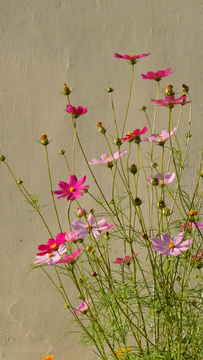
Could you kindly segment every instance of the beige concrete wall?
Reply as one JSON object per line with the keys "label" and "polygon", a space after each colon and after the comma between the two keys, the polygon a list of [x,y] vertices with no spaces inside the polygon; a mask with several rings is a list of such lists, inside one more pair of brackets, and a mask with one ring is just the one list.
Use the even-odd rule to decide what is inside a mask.
{"label": "beige concrete wall", "polygon": [[[202,41],[203,29],[203,0],[185,0],[0,0],[0,45],[1,73],[0,98],[1,104],[0,153],[6,156],[7,161],[17,178],[23,178],[25,186],[30,193],[41,193],[41,203],[48,206],[41,209],[54,234],[58,232],[51,201],[44,148],[38,144],[37,140],[44,131],[53,140],[48,147],[55,188],[59,180],[66,180],[68,173],[58,151],[64,148],[68,155],[71,150],[73,132],[68,114],[64,110],[67,99],[59,94],[64,81],[74,90],[71,96],[73,106],[81,105],[88,108],[88,113],[78,121],[78,130],[88,158],[98,157],[107,150],[104,140],[98,136],[96,125],[97,121],[102,121],[109,129],[109,133],[115,133],[109,97],[105,89],[110,86],[116,89],[114,95],[117,118],[120,128],[124,117],[131,73],[130,65],[113,57],[114,52],[125,54],[151,52],[152,54],[136,64],[131,105],[128,122],[128,131],[146,126],[143,114],[139,110],[142,105],[146,105],[152,115],[154,107],[149,98],[156,96],[156,83],[142,80],[140,74],[170,67],[174,70],[169,81],[180,92],[182,83],[189,84],[194,101],[193,112],[194,124],[192,128],[193,140],[190,152],[193,164],[198,162],[202,137],[202,109],[203,89],[202,85],[203,51]],[[48,241],[48,235],[40,219],[25,203],[5,166],[0,163],[0,204],[1,246],[0,261],[1,265],[0,312],[0,358],[8,360],[39,360],[50,354],[54,354],[56,360],[93,360],[97,357],[91,352],[86,353],[80,345],[75,345],[77,340],[76,335],[58,341],[59,336],[70,322],[71,316],[64,308],[64,304],[42,272],[34,271],[26,275],[29,270],[29,264],[33,263],[38,244]],[[77,147],[76,175],[81,178],[86,172],[85,164]],[[94,171],[100,178],[100,182],[108,193],[107,169],[95,167]],[[66,217],[67,203],[62,201],[58,205],[64,231],[68,230]],[[158,129],[162,130],[167,124],[166,112],[160,110],[158,118]],[[195,169],[190,169],[188,179],[192,182]],[[188,111],[184,108],[183,117],[188,121]],[[70,296],[74,295],[71,284],[68,284]],[[91,207],[91,203],[86,204],[84,199],[82,205]],[[89,173],[87,183],[92,184]],[[175,110],[176,118],[179,112]]]}

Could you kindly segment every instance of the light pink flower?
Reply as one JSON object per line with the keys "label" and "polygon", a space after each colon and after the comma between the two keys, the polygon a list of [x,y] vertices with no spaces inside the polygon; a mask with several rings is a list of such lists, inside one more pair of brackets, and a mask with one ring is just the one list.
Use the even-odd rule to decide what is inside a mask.
{"label": "light pink flower", "polygon": [[58,262],[56,261],[60,260],[62,255],[67,252],[65,245],[61,244],[63,245],[60,245],[57,251],[53,251],[52,253],[47,253],[44,255],[36,255],[36,261],[33,263],[36,265],[43,265],[47,264],[48,265],[53,266]]}
{"label": "light pink flower", "polygon": [[163,129],[160,135],[156,134],[152,134],[149,138],[141,137],[141,141],[154,142],[161,146],[163,146],[165,143],[169,138],[171,136],[177,131],[177,130],[176,126],[170,133],[170,136],[168,130]]}
{"label": "light pink flower", "polygon": [[162,240],[156,238],[152,238],[151,240],[154,245],[151,246],[153,251],[157,251],[161,254],[168,255],[177,256],[181,254],[181,251],[185,251],[188,250],[188,246],[194,241],[192,240],[188,240],[181,242],[185,236],[185,232],[183,232],[178,235],[172,240],[169,235],[165,233],[160,235]]}
{"label": "light pink flower", "polygon": [[[173,173],[167,173],[164,178],[163,180],[163,176],[162,173],[154,175],[156,176],[153,176],[159,180],[159,185],[167,185],[169,184],[175,179],[176,175],[173,171]],[[153,177],[152,176],[148,176],[147,179],[148,184],[151,184],[151,181]]]}
{"label": "light pink flower", "polygon": [[90,161],[89,164],[107,164],[107,166],[113,166],[113,162],[127,153],[127,151],[123,152],[118,152],[120,151],[116,152],[113,156],[109,156],[108,154],[104,154],[101,156],[102,160],[97,159],[93,159],[91,163]]}
{"label": "light pink flower", "polygon": [[[134,259],[129,257],[131,256],[127,256],[124,258],[115,258],[117,259],[113,262],[111,263],[114,264],[121,264],[125,263],[128,264]],[[138,253],[134,256],[137,257],[139,253]]]}
{"label": "light pink flower", "polygon": [[76,118],[80,116],[81,115],[85,114],[87,112],[87,108],[83,108],[82,106],[78,106],[77,108],[73,107],[75,106],[67,105],[65,111],[69,113],[70,114],[72,114],[74,118]]}
{"label": "light pink flower", "polygon": [[64,198],[62,197],[67,197],[67,201],[72,200],[72,201],[76,198],[78,198],[84,194],[80,193],[87,188],[89,187],[89,185],[85,186],[81,186],[85,181],[86,180],[86,176],[83,177],[78,181],[76,176],[74,175],[70,175],[69,178],[69,183],[68,183],[61,181],[57,184],[58,186],[61,190],[59,190],[53,191],[54,194],[61,195],[56,199]]}
{"label": "light pink flower", "polygon": [[141,73],[142,79],[146,79],[151,80],[159,81],[162,79],[160,78],[166,77],[170,74],[174,72],[170,69],[172,68],[168,68],[165,70],[160,70],[155,73],[153,72],[147,72],[146,75],[142,74]]}
{"label": "light pink flower", "polygon": [[38,246],[38,250],[42,251],[40,252],[42,253],[37,253],[37,256],[42,256],[48,253],[52,253],[54,250],[56,251],[62,243],[66,242],[65,236],[66,238],[66,234],[65,232],[63,233],[59,233],[56,238],[56,240],[55,240],[52,238],[47,241],[47,244],[43,244]]}
{"label": "light pink flower", "polygon": [[80,253],[83,249],[84,248],[79,248],[81,249],[77,249],[72,255],[67,254],[63,259],[64,260],[60,259],[57,262],[57,264],[66,262],[73,263],[74,263],[76,258],[78,257]]}
{"label": "light pink flower", "polygon": [[81,208],[77,208],[77,215],[78,217],[82,217],[82,216],[86,215],[86,210]]}
{"label": "light pink flower", "polygon": [[123,141],[131,141],[136,138],[136,137],[146,133],[148,129],[149,128],[145,127],[142,130],[138,129],[137,129],[132,132],[128,132],[128,133],[125,138],[122,138]]}
{"label": "light pink flower", "polygon": [[184,96],[182,96],[176,99],[174,95],[170,96],[165,95],[165,100],[159,99],[161,100],[157,100],[151,99],[156,105],[160,106],[164,106],[170,108],[170,109],[174,107],[174,106],[179,104],[183,105],[189,103],[191,103],[191,101],[185,101],[186,97],[186,95]]}
{"label": "light pink flower", "polygon": [[68,235],[68,237],[66,237],[66,241],[69,242],[77,242],[79,239],[77,235],[78,235],[78,232],[76,231],[74,232],[70,232]]}
{"label": "light pink flower", "polygon": [[135,55],[135,54],[128,55],[124,54],[126,55],[121,55],[117,53],[115,53],[114,56],[116,58],[129,60],[130,64],[134,65],[139,59],[147,56],[151,54],[151,53]]}
{"label": "light pink flower", "polygon": [[110,225],[110,227],[107,223],[107,219],[105,218],[97,222],[95,222],[95,219],[93,214],[90,214],[87,219],[87,222],[89,222],[85,224],[79,220],[78,219],[74,220],[71,226],[73,230],[78,232],[77,237],[82,239],[85,238],[86,234],[87,236],[90,230],[92,234],[95,238],[100,237],[100,232],[108,230],[108,229],[114,225]]}
{"label": "light pink flower", "polygon": [[87,313],[87,312],[89,308],[90,299],[87,300],[86,299],[84,303],[80,303],[80,305],[75,309],[71,310],[73,314],[74,313],[79,314],[81,313],[83,314]]}

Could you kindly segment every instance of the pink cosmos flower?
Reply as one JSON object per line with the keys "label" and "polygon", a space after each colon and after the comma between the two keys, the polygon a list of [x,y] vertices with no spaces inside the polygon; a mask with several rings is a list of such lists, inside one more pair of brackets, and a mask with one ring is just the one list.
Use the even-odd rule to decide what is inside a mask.
{"label": "pink cosmos flower", "polygon": [[78,232],[76,231],[74,232],[70,232],[68,235],[68,237],[66,237],[66,241],[69,242],[77,242],[79,240],[78,236]]}
{"label": "pink cosmos flower", "polygon": [[[194,223],[193,222],[189,222],[189,224],[187,226],[190,230],[196,225],[199,229],[203,229],[203,223],[198,222]],[[181,230],[185,231],[186,228],[186,223],[182,223],[180,227]]]}
{"label": "pink cosmos flower", "polygon": [[184,96],[182,96],[176,99],[174,95],[170,96],[165,95],[165,100],[157,100],[151,99],[155,104],[159,106],[163,106],[167,107],[171,109],[172,108],[176,105],[180,104],[183,105],[189,103],[191,103],[191,101],[185,101],[186,97],[186,95]]}
{"label": "pink cosmos flower", "polygon": [[69,113],[70,114],[72,114],[74,118],[76,118],[80,116],[81,115],[85,114],[87,112],[87,108],[83,108],[82,106],[78,106],[77,108],[73,107],[75,106],[67,105],[65,111]]}
{"label": "pink cosmos flower", "polygon": [[67,254],[63,259],[64,260],[60,259],[57,262],[57,264],[65,262],[74,263],[76,258],[78,257],[80,253],[83,249],[84,248],[79,248],[81,249],[77,249],[72,255]]}
{"label": "pink cosmos flower", "polygon": [[[169,184],[175,179],[176,175],[173,171],[173,173],[167,173],[164,178],[163,180],[163,176],[162,173],[158,174],[155,175],[154,178],[157,178],[159,182],[159,185],[167,185]],[[151,181],[153,177],[152,176],[148,176],[147,179],[148,184],[151,184]]]}
{"label": "pink cosmos flower", "polygon": [[67,250],[64,244],[60,245],[57,251],[53,251],[52,253],[47,253],[43,255],[36,255],[36,259],[38,259],[33,263],[36,265],[43,265],[48,264],[46,265],[54,266],[57,262],[57,261],[61,259],[61,257]]}
{"label": "pink cosmos flower", "polygon": [[202,259],[203,255],[203,250],[201,251],[200,251],[198,255],[197,256],[197,257],[193,255],[191,258],[193,260],[200,261]]}
{"label": "pink cosmos flower", "polygon": [[86,215],[86,210],[81,208],[77,208],[77,215],[78,217],[82,217],[82,216]]}
{"label": "pink cosmos flower", "polygon": [[165,143],[169,138],[171,136],[177,131],[177,130],[176,126],[170,133],[170,136],[168,130],[163,129],[160,135],[156,134],[152,134],[149,138],[141,137],[142,142],[143,141],[152,142],[156,142],[158,145],[163,146]]}
{"label": "pink cosmos flower", "polygon": [[90,230],[92,234],[95,238],[100,237],[100,232],[108,229],[114,225],[110,225],[110,227],[107,223],[107,219],[105,218],[97,222],[95,222],[95,219],[93,214],[90,214],[87,219],[88,225],[87,223],[85,224],[79,220],[78,219],[74,220],[71,226],[73,230],[78,232],[77,237],[82,239],[85,238],[86,234],[87,236]]}
{"label": "pink cosmos flower", "polygon": [[132,132],[128,132],[128,133],[125,138],[122,138],[123,141],[127,141],[135,139],[136,137],[146,133],[148,129],[149,128],[145,127],[142,130],[138,129],[134,130],[132,134]]}
{"label": "pink cosmos flower", "polygon": [[78,181],[76,176],[74,175],[70,175],[69,178],[69,183],[68,183],[61,181],[57,184],[58,186],[61,190],[59,190],[53,191],[54,194],[61,195],[56,199],[64,198],[62,197],[67,197],[67,201],[72,200],[72,201],[76,198],[78,198],[84,194],[80,193],[87,188],[89,187],[89,185],[85,186],[81,186],[85,181],[86,180],[86,176],[83,177]]}
{"label": "pink cosmos flower", "polygon": [[166,77],[170,74],[174,72],[170,69],[172,68],[168,68],[165,70],[160,70],[155,73],[153,72],[147,72],[146,75],[142,74],[141,73],[142,79],[146,79],[151,80],[159,81],[162,79],[160,78]]}
{"label": "pink cosmos flower", "polygon": [[87,300],[86,299],[84,303],[80,303],[80,305],[75,309],[71,310],[72,313],[80,314],[80,313],[84,314],[87,313],[87,312],[89,308],[90,299]]}
{"label": "pink cosmos flower", "polygon": [[38,246],[38,250],[42,251],[40,252],[42,253],[37,253],[37,256],[42,256],[48,253],[52,253],[55,249],[55,252],[59,247],[59,246],[65,242],[66,242],[66,234],[65,232],[63,233],[59,233],[56,238],[56,240],[52,239],[52,238],[48,240],[47,244],[43,244]]}
{"label": "pink cosmos flower", "polygon": [[107,164],[107,166],[112,167],[113,165],[113,161],[117,160],[120,156],[121,157],[127,153],[127,151],[123,152],[118,152],[120,151],[116,152],[113,156],[109,156],[108,154],[104,154],[101,156],[102,160],[97,159],[93,159],[91,163],[90,161],[89,164]]}
{"label": "pink cosmos flower", "polygon": [[[121,264],[126,263],[128,264],[134,259],[129,257],[131,256],[127,256],[124,258],[115,258],[117,259],[113,262],[111,263],[114,264]],[[138,253],[134,256],[137,257],[139,253]]]}
{"label": "pink cosmos flower", "polygon": [[154,245],[151,246],[153,251],[157,251],[161,254],[168,255],[177,256],[181,254],[181,251],[185,251],[188,250],[188,246],[194,241],[192,240],[188,240],[181,242],[185,236],[185,232],[182,232],[172,240],[169,235],[165,233],[160,235],[162,240],[156,238],[152,238],[151,240]]}
{"label": "pink cosmos flower", "polygon": [[115,53],[114,56],[116,58],[129,60],[130,64],[134,65],[139,59],[147,56],[151,54],[151,53],[135,55],[136,54],[128,55],[121,55],[117,53]]}

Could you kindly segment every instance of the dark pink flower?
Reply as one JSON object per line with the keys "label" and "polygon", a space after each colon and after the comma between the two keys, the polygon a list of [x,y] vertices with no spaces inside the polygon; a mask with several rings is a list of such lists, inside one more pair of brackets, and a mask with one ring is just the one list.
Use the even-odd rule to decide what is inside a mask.
{"label": "dark pink flower", "polygon": [[84,223],[77,219],[73,221],[72,225],[71,226],[73,230],[78,232],[77,235],[78,238],[85,238],[86,234],[87,236],[89,232],[90,231],[95,238],[98,237],[100,237],[100,232],[108,230],[108,229],[114,225],[110,225],[110,227],[107,223],[107,219],[105,218],[97,222],[96,223],[95,218],[93,214],[90,214],[87,219],[87,223],[84,224]]}
{"label": "dark pink flower", "polygon": [[151,80],[159,81],[162,79],[160,78],[166,77],[173,72],[170,67],[165,70],[160,70],[155,73],[153,72],[147,72],[146,75],[142,74],[141,73],[142,79],[146,79]]}
{"label": "dark pink flower", "polygon": [[80,304],[76,309],[70,310],[73,312],[71,313],[82,314],[88,313],[87,312],[89,308],[90,298],[89,300],[85,300],[85,303],[80,303]]}
{"label": "dark pink flower", "polygon": [[76,198],[78,198],[84,194],[80,193],[85,190],[85,189],[89,187],[89,185],[85,186],[81,186],[85,181],[86,180],[86,176],[83,177],[78,181],[76,176],[74,175],[70,175],[69,178],[69,183],[68,183],[61,181],[57,184],[58,186],[61,190],[59,190],[53,191],[54,194],[61,195],[56,198],[59,199],[65,197],[67,197],[67,201],[72,200],[72,201]]}
{"label": "dark pink flower", "polygon": [[65,243],[66,241],[66,234],[65,232],[63,233],[59,233],[56,238],[56,240],[55,240],[52,238],[47,241],[47,244],[43,244],[38,246],[38,250],[42,251],[40,252],[42,253],[37,253],[37,256],[42,256],[48,253],[52,253],[52,252],[57,250],[61,244]]}
{"label": "dark pink flower", "polygon": [[186,223],[182,223],[180,227],[180,229],[184,231],[188,229],[187,228],[191,230],[195,225],[200,229],[203,229],[203,223],[198,222],[194,223],[193,222],[189,222],[189,223],[186,227]]}
{"label": "dark pink flower", "polygon": [[165,98],[165,100],[157,100],[151,99],[155,104],[159,106],[163,106],[167,107],[171,109],[172,108],[176,105],[180,104],[183,105],[189,103],[191,103],[191,101],[185,101],[186,97],[186,95],[184,96],[178,97],[180,98],[175,99],[175,95],[169,96],[166,95]]}
{"label": "dark pink flower", "polygon": [[73,107],[75,106],[67,105],[65,111],[69,113],[70,114],[72,114],[74,118],[76,118],[80,116],[81,115],[85,114],[87,112],[87,108],[83,108],[82,106],[78,106],[77,108]]}
{"label": "dark pink flower", "polygon": [[123,141],[133,141],[136,137],[146,133],[148,129],[149,128],[145,127],[142,130],[138,129],[137,129],[132,132],[128,132],[128,133],[125,138],[122,138]]}
{"label": "dark pink flower", "polygon": [[79,248],[81,249],[77,249],[72,255],[67,254],[62,261],[62,259],[60,259],[56,262],[57,264],[66,262],[73,263],[74,263],[76,258],[78,257],[80,253],[83,249],[84,248]]}
{"label": "dark pink flower", "polygon": [[67,252],[66,246],[62,244],[63,245],[60,245],[57,251],[54,251],[50,253],[46,253],[43,255],[36,255],[36,261],[33,263],[36,265],[48,265],[53,266],[58,262],[56,261],[60,260],[62,255]]}
{"label": "dark pink flower", "polygon": [[[130,262],[134,259],[129,257],[131,256],[127,256],[124,258],[115,258],[117,259],[113,262],[111,263],[114,264],[121,264],[125,263],[126,264],[130,264]],[[134,256],[137,257],[139,253],[138,253]]]}
{"label": "dark pink flower", "polygon": [[135,55],[135,54],[128,55],[124,54],[126,55],[121,55],[117,53],[115,53],[114,56],[116,58],[129,60],[130,64],[134,65],[139,59],[147,56],[151,54],[151,53]]}
{"label": "dark pink flower", "polygon": [[188,240],[181,242],[185,236],[185,232],[183,232],[178,235],[172,240],[169,235],[165,233],[160,235],[162,240],[156,238],[152,238],[151,241],[155,244],[151,246],[153,251],[157,251],[161,254],[168,255],[177,256],[181,254],[181,251],[185,251],[188,250],[188,245],[192,243],[194,241],[192,240]]}

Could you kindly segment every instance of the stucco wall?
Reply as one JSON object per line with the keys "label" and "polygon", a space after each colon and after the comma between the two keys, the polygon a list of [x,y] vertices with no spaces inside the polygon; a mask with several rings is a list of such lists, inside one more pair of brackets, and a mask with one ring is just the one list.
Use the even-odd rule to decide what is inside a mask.
{"label": "stucco wall", "polygon": [[[125,61],[113,58],[114,53],[126,54],[153,53],[136,64],[131,106],[128,123],[133,129],[145,127],[144,116],[139,110],[142,105],[146,105],[152,114],[154,106],[149,99],[156,96],[155,82],[142,81],[140,74],[170,67],[174,70],[169,81],[180,92],[182,83],[189,85],[193,100],[193,116],[191,158],[193,164],[197,163],[200,157],[200,147],[202,139],[202,85],[203,51],[202,41],[203,27],[203,0],[190,1],[186,0],[91,0],[0,0],[1,79],[0,100],[1,101],[0,154],[4,154],[16,177],[22,179],[29,193],[41,193],[40,203],[48,206],[41,209],[54,234],[58,232],[51,201],[44,149],[37,141],[41,133],[47,133],[53,140],[49,146],[50,163],[53,174],[52,182],[56,185],[59,180],[66,180],[68,173],[62,158],[58,154],[58,150],[65,149],[67,156],[71,150],[73,130],[68,115],[64,110],[67,99],[59,93],[64,82],[74,89],[71,98],[73,105],[81,105],[88,108],[88,113],[78,121],[78,130],[88,159],[97,158],[107,151],[103,138],[98,138],[97,121],[102,121],[109,129],[109,133],[114,133],[114,128],[109,97],[105,90],[109,86],[115,88],[114,98],[117,117],[120,127],[124,116],[128,96],[131,68]],[[82,347],[76,343],[77,338],[74,334],[59,341],[58,338],[70,321],[71,316],[43,273],[39,271],[34,271],[26,275],[29,270],[29,264],[33,263],[38,245],[48,240],[48,234],[39,218],[25,203],[6,167],[0,163],[0,176],[1,269],[0,310],[0,358],[8,360],[31,360],[42,359],[49,354],[54,354],[56,360],[96,359],[92,352],[86,353]],[[77,147],[77,158],[76,173],[79,178],[86,173],[84,161]],[[107,171],[95,167],[93,172],[100,177],[100,183],[108,193]],[[57,203],[65,232],[67,225],[66,211],[68,204],[64,202]],[[159,110],[158,125],[159,130],[166,126],[165,112]],[[188,181],[192,182],[193,168],[188,173]],[[183,116],[188,120],[188,111],[184,110]],[[86,204],[83,200],[83,206],[91,207],[91,203]],[[74,292],[68,283],[70,295]],[[92,184],[90,176],[87,183]]]}

